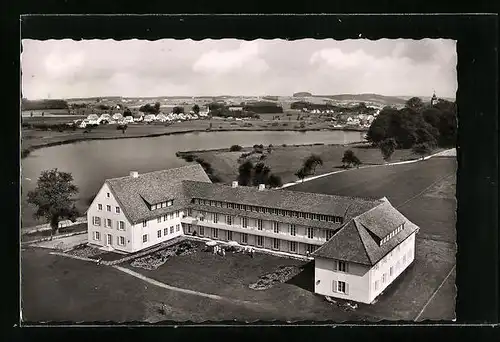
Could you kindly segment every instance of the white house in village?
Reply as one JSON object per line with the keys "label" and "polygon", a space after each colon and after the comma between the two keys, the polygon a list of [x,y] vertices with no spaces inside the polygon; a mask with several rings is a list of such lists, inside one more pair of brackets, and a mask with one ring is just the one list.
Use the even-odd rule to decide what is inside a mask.
{"label": "white house in village", "polygon": [[420,229],[394,208],[386,198],[378,200],[282,190],[240,186],[235,182],[231,185],[213,184],[199,163],[178,168],[142,174],[131,172],[129,176],[106,180],[87,211],[89,243],[110,250],[127,253],[137,252],[184,234],[190,234],[221,241],[232,241],[277,253],[292,254],[315,259],[314,289],[317,294],[366,303],[370,303],[412,263],[415,253],[415,235]]}

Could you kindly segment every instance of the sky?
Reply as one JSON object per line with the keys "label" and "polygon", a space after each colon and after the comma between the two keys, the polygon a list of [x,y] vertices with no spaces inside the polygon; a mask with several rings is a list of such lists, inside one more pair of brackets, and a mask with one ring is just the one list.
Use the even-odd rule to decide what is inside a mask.
{"label": "sky", "polygon": [[318,95],[373,93],[392,96],[431,96],[434,90],[438,96],[454,98],[458,86],[456,68],[457,59],[456,41],[441,39],[427,39],[419,40],[399,39],[393,40],[385,39],[372,41],[363,39],[337,41],[330,39],[321,40],[307,39],[293,41],[279,40],[262,40],[246,41],[231,39],[194,41],[167,39],[154,41],[138,40],[115,41],[111,40],[85,40],[77,41],[66,39],[62,40],[23,40],[21,58],[23,97],[30,99],[53,98],[70,98],[104,96],[144,97],[167,96],[209,96],[226,95],[261,96],[265,95],[290,96],[294,93],[303,91]]}

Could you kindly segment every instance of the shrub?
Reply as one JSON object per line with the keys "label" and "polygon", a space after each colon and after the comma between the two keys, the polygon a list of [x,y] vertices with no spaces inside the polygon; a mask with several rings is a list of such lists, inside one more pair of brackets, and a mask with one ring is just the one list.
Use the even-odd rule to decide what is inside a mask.
{"label": "shrub", "polygon": [[274,127],[279,125],[279,123],[278,122],[274,122],[270,125]]}
{"label": "shrub", "polygon": [[233,145],[230,147],[230,151],[232,152],[241,151],[242,149],[243,148],[239,145]]}

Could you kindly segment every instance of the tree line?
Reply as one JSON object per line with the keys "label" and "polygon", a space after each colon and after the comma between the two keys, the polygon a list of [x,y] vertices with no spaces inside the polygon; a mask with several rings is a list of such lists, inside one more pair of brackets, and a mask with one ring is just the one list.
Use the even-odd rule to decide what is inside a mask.
{"label": "tree line", "polygon": [[396,148],[411,148],[416,153],[422,155],[429,153],[434,147],[453,147],[456,145],[457,131],[457,120],[456,103],[441,99],[434,105],[426,104],[419,98],[415,97],[408,100],[404,108],[398,109],[391,107],[384,107],[372,123],[367,133],[367,140],[381,149],[384,159],[388,160]]}

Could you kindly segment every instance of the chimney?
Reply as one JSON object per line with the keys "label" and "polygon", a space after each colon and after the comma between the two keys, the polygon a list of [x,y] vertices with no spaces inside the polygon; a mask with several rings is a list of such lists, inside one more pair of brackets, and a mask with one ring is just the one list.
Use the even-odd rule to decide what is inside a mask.
{"label": "chimney", "polygon": [[139,175],[137,171],[131,171],[130,174],[131,177],[134,178],[138,178],[138,174]]}
{"label": "chimney", "polygon": [[258,189],[260,191],[267,189],[266,188],[265,184],[259,184]]}
{"label": "chimney", "polygon": [[232,184],[232,188],[237,188],[238,186],[238,181],[233,181]]}

